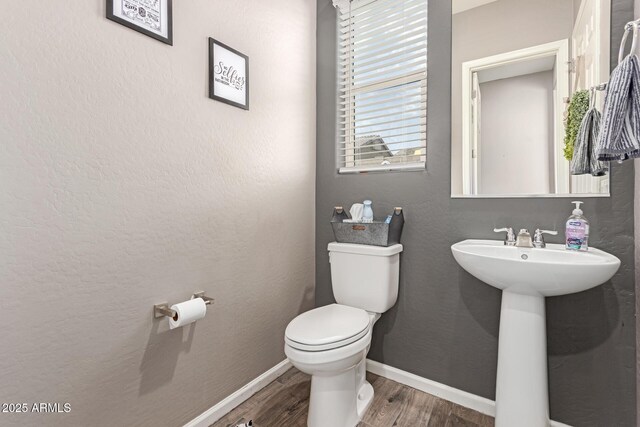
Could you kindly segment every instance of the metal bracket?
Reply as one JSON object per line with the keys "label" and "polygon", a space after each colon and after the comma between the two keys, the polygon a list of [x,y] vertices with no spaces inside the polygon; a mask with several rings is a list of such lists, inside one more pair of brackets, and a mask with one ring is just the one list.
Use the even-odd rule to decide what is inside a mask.
{"label": "metal bracket", "polygon": [[154,307],[154,318],[158,318],[167,317],[176,318],[177,314],[175,311],[169,308],[168,303],[161,303],[159,304],[155,304]]}
{"label": "metal bracket", "polygon": [[205,291],[198,291],[193,294],[192,299],[197,298],[202,298],[204,301],[206,305],[211,305],[215,302],[214,298],[207,297],[205,294]]}
{"label": "metal bracket", "polygon": [[[177,321],[177,312],[169,307],[168,303],[164,302],[163,303],[155,304],[154,307],[154,318],[170,317]],[[199,298],[203,298],[205,305],[211,305],[214,303],[214,299],[206,296],[204,291],[198,291],[193,294],[191,299]]]}

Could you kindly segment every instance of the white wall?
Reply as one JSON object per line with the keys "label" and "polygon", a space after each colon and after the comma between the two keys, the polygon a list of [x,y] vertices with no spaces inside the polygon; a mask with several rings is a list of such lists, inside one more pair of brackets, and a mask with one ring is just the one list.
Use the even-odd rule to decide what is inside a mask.
{"label": "white wall", "polygon": [[514,194],[518,193],[541,194],[549,193],[553,184],[550,180],[550,152],[549,141],[553,141],[553,71],[547,71],[487,82],[480,85],[481,99],[481,138],[478,161],[479,165],[479,194]]}
{"label": "white wall", "polygon": [[[289,320],[313,305],[314,275],[315,125],[315,0],[202,0],[174,1],[174,47],[168,46],[105,18],[105,0],[0,1],[0,236],[0,305],[4,322],[0,350],[0,402],[70,402],[71,414],[0,416],[0,424],[27,426],[175,426],[183,424],[283,359],[283,332]],[[207,39],[210,35],[250,56],[251,111],[245,111],[207,98]],[[191,327],[169,331],[167,321],[152,320],[152,305],[160,301],[179,302],[201,288],[217,300],[204,319]]]}

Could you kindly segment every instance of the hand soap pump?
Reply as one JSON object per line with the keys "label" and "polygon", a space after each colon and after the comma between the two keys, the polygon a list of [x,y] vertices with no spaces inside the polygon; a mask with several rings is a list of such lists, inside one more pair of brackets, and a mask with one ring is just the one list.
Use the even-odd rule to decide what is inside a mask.
{"label": "hand soap pump", "polygon": [[576,206],[566,223],[566,230],[565,234],[566,242],[566,249],[570,250],[587,251],[588,249],[589,223],[583,215],[583,211],[580,209],[580,205],[584,203],[580,201],[572,201]]}

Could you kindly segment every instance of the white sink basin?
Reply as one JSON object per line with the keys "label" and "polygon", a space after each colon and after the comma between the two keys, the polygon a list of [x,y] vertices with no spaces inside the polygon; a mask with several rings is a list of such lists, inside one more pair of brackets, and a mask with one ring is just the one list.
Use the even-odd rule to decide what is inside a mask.
{"label": "white sink basin", "polygon": [[614,275],[621,264],[619,258],[592,247],[586,252],[566,251],[563,245],[547,244],[547,248],[521,248],[504,245],[502,241],[486,240],[466,240],[452,245],[452,253],[457,262],[468,272],[486,283],[503,291],[501,307],[496,388],[496,427],[546,427],[550,426],[548,403],[545,297],[569,294],[586,290],[604,283]]}
{"label": "white sink basin", "polygon": [[569,251],[565,249],[564,245],[548,244],[546,248],[520,248],[512,246],[505,246],[502,241],[486,240],[466,240],[452,245],[452,251],[455,259],[466,271],[488,284],[499,289],[523,294],[547,296],[558,296],[583,291],[599,285],[610,279],[620,267],[620,261],[617,257],[592,247],[586,252]]}

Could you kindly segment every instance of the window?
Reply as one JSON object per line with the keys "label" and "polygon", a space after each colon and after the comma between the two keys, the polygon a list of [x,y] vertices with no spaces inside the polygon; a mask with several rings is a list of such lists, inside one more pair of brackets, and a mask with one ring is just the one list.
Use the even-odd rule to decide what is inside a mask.
{"label": "window", "polygon": [[426,95],[427,53],[427,0],[353,0],[349,2],[342,1],[338,8],[338,83],[339,87],[337,156],[339,173],[345,173],[368,171],[424,168],[426,157]]}

